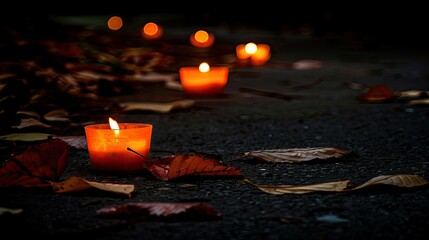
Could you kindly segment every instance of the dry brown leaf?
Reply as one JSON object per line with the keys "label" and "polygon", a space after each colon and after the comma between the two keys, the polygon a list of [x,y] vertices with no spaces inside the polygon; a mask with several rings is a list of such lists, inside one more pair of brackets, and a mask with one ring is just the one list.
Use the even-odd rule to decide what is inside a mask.
{"label": "dry brown leaf", "polygon": [[146,162],[146,168],[156,177],[162,180],[170,180],[185,176],[191,175],[198,176],[242,176],[241,170],[235,167],[227,166],[221,164],[219,160],[212,158],[206,158],[199,155],[182,154],[180,155],[166,156],[155,158],[150,161]]}
{"label": "dry brown leaf", "polygon": [[423,96],[427,96],[429,95],[429,91],[411,90],[407,90],[409,91],[401,91],[395,92],[395,94],[398,98],[405,99],[414,99],[419,98]]}
{"label": "dry brown leaf", "polygon": [[36,112],[32,111],[17,111],[16,114],[19,115],[23,117],[32,118],[40,120],[40,114]]}
{"label": "dry brown leaf", "polygon": [[428,184],[429,182],[417,175],[408,175],[404,174],[406,175],[389,175],[379,176],[371,179],[365,183],[354,188],[349,190],[355,190],[363,188],[380,184],[387,185],[391,185],[399,187],[413,187],[422,186]]}
{"label": "dry brown leaf", "polygon": [[412,100],[407,103],[410,105],[429,105],[429,98],[425,99],[420,99]]}
{"label": "dry brown leaf", "polygon": [[390,87],[390,86],[383,84],[378,84],[373,86],[369,87],[368,91],[357,96],[357,99],[364,102],[383,102],[395,99],[397,97],[396,96]]}
{"label": "dry brown leaf", "polygon": [[32,127],[37,127],[49,129],[57,129],[57,127],[46,124],[43,123],[36,119],[30,118],[26,118],[28,119],[21,119],[21,121],[20,125],[16,126],[12,126],[14,127],[12,128],[21,129]]}
{"label": "dry brown leaf", "polygon": [[168,81],[166,82],[165,82],[164,86],[168,89],[179,91],[183,91],[183,87],[181,83],[177,81]]}
{"label": "dry brown leaf", "polygon": [[9,134],[0,136],[0,140],[11,141],[35,141],[46,140],[50,138],[51,136],[55,136],[53,134],[43,133],[12,133],[14,134]]}
{"label": "dry brown leaf", "polygon": [[51,182],[54,192],[61,193],[77,191],[93,188],[96,188],[101,190],[115,193],[124,194],[130,197],[135,188],[135,186],[131,184],[125,184],[103,183],[93,181],[89,181],[79,177],[71,177],[65,181],[59,182]]}
{"label": "dry brown leaf", "polygon": [[297,148],[281,149],[261,150],[255,151],[245,152],[243,157],[251,156],[263,161],[274,163],[296,163],[308,161],[316,159],[321,159],[338,158],[343,156],[349,153],[349,151],[332,147],[313,147],[311,148]]}
{"label": "dry brown leaf", "polygon": [[173,102],[165,103],[143,102],[124,102],[119,104],[123,111],[127,112],[128,111],[152,111],[162,113],[168,113],[176,109],[184,109],[192,107],[195,103],[195,101],[191,100],[180,100]]}
{"label": "dry brown leaf", "polygon": [[69,116],[68,112],[67,112],[63,109],[56,109],[58,110],[53,110],[49,112],[44,115],[44,119],[48,121],[68,122],[70,122]]}
{"label": "dry brown leaf", "polygon": [[24,152],[15,153],[10,156],[12,157],[0,170],[0,187],[13,187],[17,186],[28,187],[50,187],[50,181],[54,181],[58,179],[68,163],[69,147],[67,143],[59,139],[54,139],[46,141],[33,145],[27,146]]}
{"label": "dry brown leaf", "polygon": [[352,181],[348,180],[322,183],[318,184],[306,185],[299,186],[293,185],[260,185],[252,183],[250,180],[246,179],[244,181],[261,190],[267,193],[276,195],[287,194],[302,194],[314,192],[341,192],[352,191],[376,185],[388,185],[400,187],[416,187],[420,186],[427,185],[429,182],[417,175],[404,175],[401,174],[397,175],[388,175],[375,177],[363,184],[353,188],[348,188]]}
{"label": "dry brown leaf", "polygon": [[287,193],[294,194],[304,194],[314,192],[340,192],[345,190],[350,182],[349,180],[331,182],[316,184],[298,186],[290,185],[275,185],[271,186],[267,185],[258,185],[251,182],[247,179],[244,179],[245,182],[250,184],[267,193],[278,195],[287,194]]}
{"label": "dry brown leaf", "polygon": [[169,74],[152,72],[148,72],[143,74],[141,73],[133,74],[135,75],[126,76],[125,80],[132,81],[148,82],[153,83],[165,83],[167,82],[174,81],[178,78],[178,74],[176,73],[167,73]]}
{"label": "dry brown leaf", "polygon": [[0,216],[7,213],[10,214],[14,215],[19,214],[24,210],[22,209],[16,209],[6,208],[0,207]]}

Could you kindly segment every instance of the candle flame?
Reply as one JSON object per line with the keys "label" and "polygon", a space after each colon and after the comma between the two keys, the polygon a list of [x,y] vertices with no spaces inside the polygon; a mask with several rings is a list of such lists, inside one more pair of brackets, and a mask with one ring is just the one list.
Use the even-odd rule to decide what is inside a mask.
{"label": "candle flame", "polygon": [[206,72],[210,71],[210,67],[208,63],[204,62],[202,62],[199,66],[199,71],[202,72]]}
{"label": "candle flame", "polygon": [[109,120],[110,128],[113,130],[118,130],[120,129],[118,124],[117,121],[116,121],[110,117],[109,116]]}
{"label": "candle flame", "polygon": [[256,44],[252,42],[249,43],[248,42],[245,46],[245,49],[246,53],[250,54],[254,54],[257,50],[257,48],[258,48]]}

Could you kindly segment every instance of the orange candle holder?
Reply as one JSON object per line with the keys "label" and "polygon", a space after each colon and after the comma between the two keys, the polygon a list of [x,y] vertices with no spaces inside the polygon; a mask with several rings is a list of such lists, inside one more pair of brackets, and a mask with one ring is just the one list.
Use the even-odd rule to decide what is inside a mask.
{"label": "orange candle holder", "polygon": [[259,66],[263,65],[271,58],[270,47],[270,46],[266,44],[259,44],[249,43],[247,44],[240,44],[236,46],[236,54],[237,58],[242,62],[250,64],[248,65]]}
{"label": "orange candle holder", "polygon": [[[149,158],[152,130],[152,125],[140,123],[119,123],[119,130],[113,129],[112,130],[109,124],[98,124],[88,125],[84,127],[86,136],[87,143],[91,166],[93,170],[108,171],[131,172],[144,170],[145,161]],[[144,157],[141,156],[128,150],[129,148],[144,156]]]}
{"label": "orange candle holder", "polygon": [[[186,95],[193,96],[211,96],[223,94],[228,81],[229,69],[226,67],[209,67],[207,63],[203,63],[198,67],[183,67],[179,69],[179,73],[181,84]],[[207,66],[206,70],[202,69],[202,66]]]}

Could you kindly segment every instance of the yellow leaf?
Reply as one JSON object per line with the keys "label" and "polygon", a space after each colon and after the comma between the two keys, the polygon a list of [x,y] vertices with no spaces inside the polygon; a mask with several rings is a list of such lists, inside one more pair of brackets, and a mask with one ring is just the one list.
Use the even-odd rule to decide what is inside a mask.
{"label": "yellow leaf", "polygon": [[79,177],[71,177],[65,181],[59,182],[51,182],[54,191],[58,193],[70,192],[83,190],[92,188],[96,188],[101,190],[115,193],[124,194],[130,197],[136,186],[129,184],[124,184],[104,183],[89,181]]}

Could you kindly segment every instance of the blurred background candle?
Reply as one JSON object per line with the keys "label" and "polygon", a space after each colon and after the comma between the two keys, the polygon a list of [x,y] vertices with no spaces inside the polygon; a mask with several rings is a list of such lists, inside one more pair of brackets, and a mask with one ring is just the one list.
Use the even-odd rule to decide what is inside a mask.
{"label": "blurred background candle", "polygon": [[183,88],[186,95],[195,96],[210,96],[222,94],[226,85],[228,81],[229,68],[225,67],[210,67],[208,63],[204,62],[197,67],[183,67],[179,69],[179,74],[181,83]]}
{"label": "blurred background candle", "polygon": [[199,30],[190,35],[190,42],[193,46],[197,47],[201,47],[203,48],[212,46],[215,40],[215,36],[211,33],[206,32],[208,31],[203,30]]}
{"label": "blurred background candle", "polygon": [[270,58],[271,56],[270,50],[270,46],[266,44],[256,44],[252,42],[250,42],[246,44],[240,44],[236,46],[236,54],[237,58],[241,61],[246,62],[251,65],[258,66],[265,64]]}
{"label": "blurred background candle", "polygon": [[[141,123],[118,123],[110,117],[109,119],[109,124],[98,124],[88,125],[84,127],[85,131],[91,166],[93,170],[126,172],[133,172],[143,170],[145,161],[149,158],[152,130],[152,125]],[[144,156],[143,157],[126,149],[129,148]]]}
{"label": "blurred background candle", "polygon": [[159,25],[153,22],[148,22],[142,27],[141,32],[142,36],[146,39],[157,39],[162,37],[163,33],[163,28]]}
{"label": "blurred background candle", "polygon": [[123,24],[122,18],[118,16],[113,16],[109,18],[107,22],[107,25],[110,30],[116,31],[122,28]]}

